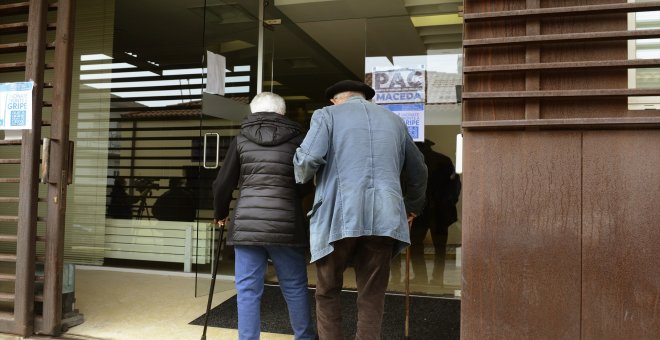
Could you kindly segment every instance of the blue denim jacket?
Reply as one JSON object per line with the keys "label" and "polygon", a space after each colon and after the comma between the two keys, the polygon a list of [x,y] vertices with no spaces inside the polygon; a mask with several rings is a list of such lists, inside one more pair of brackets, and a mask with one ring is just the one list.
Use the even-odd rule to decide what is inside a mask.
{"label": "blue denim jacket", "polygon": [[419,215],[424,205],[427,171],[422,155],[412,140],[402,119],[390,111],[358,96],[349,98],[344,104],[325,107],[314,112],[309,132],[293,158],[295,176],[298,183],[305,183],[316,176],[316,189],[314,203],[310,213],[310,233],[311,263],[334,251],[332,242],[348,237],[373,236],[388,236],[398,240],[394,255],[410,244],[407,211]]}

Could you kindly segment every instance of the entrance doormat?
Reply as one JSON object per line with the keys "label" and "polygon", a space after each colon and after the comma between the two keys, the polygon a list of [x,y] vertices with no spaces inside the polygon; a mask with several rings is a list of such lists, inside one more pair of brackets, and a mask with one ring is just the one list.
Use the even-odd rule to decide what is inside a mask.
{"label": "entrance doormat", "polygon": [[[409,339],[418,340],[434,339],[439,340],[452,340],[460,338],[460,300],[433,297],[417,296],[410,296]],[[262,296],[261,313],[261,332],[284,334],[293,334],[289,322],[286,304],[281,292],[279,286],[266,285]],[[387,294],[385,300],[385,311],[382,328],[382,339],[400,340],[404,338],[405,312],[405,299],[404,295]],[[236,295],[210,310],[208,326],[232,329],[237,329],[237,305]],[[342,291],[341,295],[343,322],[343,331],[345,339],[354,339],[356,326],[356,293],[352,291]],[[309,290],[313,321],[315,319],[315,311],[314,288]],[[189,324],[204,326],[205,313]]]}

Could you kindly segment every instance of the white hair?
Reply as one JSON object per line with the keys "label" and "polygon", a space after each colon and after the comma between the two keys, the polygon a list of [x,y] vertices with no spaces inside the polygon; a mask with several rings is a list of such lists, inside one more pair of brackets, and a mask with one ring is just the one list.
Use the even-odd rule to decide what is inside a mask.
{"label": "white hair", "polygon": [[363,98],[366,98],[364,93],[356,91],[346,91],[338,93],[332,97],[336,100],[339,99],[344,99],[355,96],[359,96]]}
{"label": "white hair", "polygon": [[286,111],[286,107],[284,99],[280,96],[271,92],[262,92],[254,97],[250,104],[251,111],[252,113],[261,112],[274,112],[279,114],[284,115]]}

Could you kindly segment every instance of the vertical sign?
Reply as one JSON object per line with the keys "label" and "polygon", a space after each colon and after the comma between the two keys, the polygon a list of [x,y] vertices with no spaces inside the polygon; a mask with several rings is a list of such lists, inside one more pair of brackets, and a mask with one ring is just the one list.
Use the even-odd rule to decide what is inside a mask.
{"label": "vertical sign", "polygon": [[16,83],[0,83],[0,130],[19,130],[32,128],[32,96],[33,82],[18,82]]}
{"label": "vertical sign", "polygon": [[226,59],[225,57],[219,54],[214,53],[210,51],[207,51],[207,81],[205,89],[205,92],[218,95],[225,95],[225,81]]}
{"label": "vertical sign", "polygon": [[418,103],[413,104],[393,104],[381,105],[384,107],[398,115],[403,119],[413,140],[423,142],[424,140],[424,104]]}
{"label": "vertical sign", "polygon": [[414,141],[424,141],[424,105],[426,98],[425,94],[426,90],[426,74],[424,64],[414,68],[374,68],[372,77],[375,94],[373,101],[379,104],[400,116],[405,122],[408,129],[409,133]]}

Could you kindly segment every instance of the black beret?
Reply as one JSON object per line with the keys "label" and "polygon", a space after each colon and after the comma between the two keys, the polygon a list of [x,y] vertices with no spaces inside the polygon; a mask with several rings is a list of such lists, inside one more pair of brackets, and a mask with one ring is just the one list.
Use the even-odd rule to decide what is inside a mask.
{"label": "black beret", "polygon": [[351,91],[360,92],[364,94],[366,99],[369,100],[375,95],[375,90],[368,85],[362,82],[351,80],[342,80],[327,88],[325,92],[326,99],[330,100],[337,94],[342,92]]}

